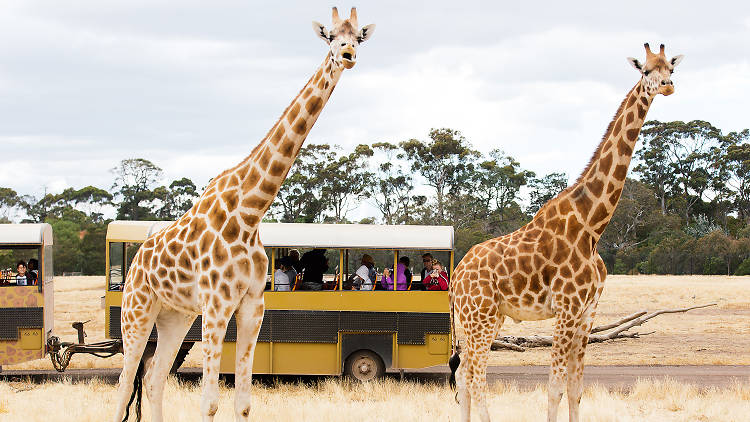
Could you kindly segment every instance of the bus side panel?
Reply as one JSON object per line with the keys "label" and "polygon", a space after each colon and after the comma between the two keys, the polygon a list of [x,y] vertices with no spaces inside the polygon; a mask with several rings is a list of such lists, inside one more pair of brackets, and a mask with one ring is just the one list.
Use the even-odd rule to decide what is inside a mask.
{"label": "bus side panel", "polygon": [[273,351],[272,362],[274,374],[297,374],[320,375],[336,375],[340,374],[340,366],[337,358],[338,350],[338,344],[324,343],[281,343],[275,342],[273,345]]}
{"label": "bus side panel", "polygon": [[446,334],[437,334],[427,333],[425,340],[425,345],[399,345],[399,355],[398,366],[403,369],[410,368],[414,369],[419,368],[424,368],[437,365],[443,365],[447,362],[450,352],[450,336]]}
{"label": "bus side panel", "polygon": [[45,344],[48,338],[52,335],[54,328],[54,282],[51,280],[44,282],[42,296],[43,294],[44,310],[44,331],[43,340]]}
{"label": "bus side panel", "polygon": [[445,365],[449,358],[449,354],[432,354],[429,352],[429,348],[419,345],[399,345],[398,350],[398,367],[401,369],[416,369],[439,365]]}
{"label": "bus side panel", "polygon": [[[258,342],[256,346],[253,364],[253,374],[270,374],[270,343],[266,342]],[[235,373],[236,353],[236,342],[224,342],[223,344],[220,367],[220,373]]]}
{"label": "bus side panel", "polygon": [[44,358],[44,344],[42,338],[45,325],[44,316],[44,297],[38,290],[38,286],[12,286],[0,288],[0,365],[9,365]]}
{"label": "bus side panel", "polygon": [[110,311],[110,306],[121,307],[122,297],[122,291],[105,291],[105,307],[104,311],[105,317],[105,338],[112,339],[110,331],[110,323],[109,319]]}

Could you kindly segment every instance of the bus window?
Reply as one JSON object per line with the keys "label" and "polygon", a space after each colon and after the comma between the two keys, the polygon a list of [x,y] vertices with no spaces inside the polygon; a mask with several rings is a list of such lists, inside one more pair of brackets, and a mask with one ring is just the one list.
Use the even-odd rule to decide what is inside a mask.
{"label": "bus window", "polygon": [[[383,270],[388,267],[389,271],[393,266],[394,258],[393,250],[355,249],[349,249],[344,251],[344,277],[343,290],[385,290],[385,285],[383,281]],[[370,283],[362,280],[366,277]]]}
{"label": "bus window", "polygon": [[125,243],[126,251],[126,270],[124,273],[124,277],[126,278],[134,258],[142,243]]}
{"label": "bus window", "polygon": [[[21,285],[34,285],[38,284],[40,249],[39,247],[15,247],[0,249],[0,285],[17,285],[17,280],[23,280]],[[36,261],[36,272],[33,276],[25,273],[29,271],[28,264],[30,260]],[[24,264],[24,275],[19,275],[18,264],[21,260]]]}
{"label": "bus window", "polygon": [[[410,290],[421,290],[428,289],[427,283],[422,283],[433,271],[432,261],[433,263],[436,259],[441,265],[448,283],[452,274],[451,251],[442,251],[426,250],[418,251],[415,250],[411,251],[401,251],[402,254],[409,254],[411,259],[412,277],[413,277]],[[438,281],[431,278],[429,281]],[[435,283],[431,283],[434,287]]]}
{"label": "bus window", "polygon": [[123,262],[124,254],[124,242],[109,242],[109,290],[122,290],[124,282]]}
{"label": "bus window", "polygon": [[[298,273],[296,285],[292,287],[292,290],[300,291],[303,290],[335,290],[338,284],[339,262],[339,249],[326,249],[296,248],[300,255],[300,260],[296,269]],[[285,255],[289,253],[292,249],[284,250]]]}

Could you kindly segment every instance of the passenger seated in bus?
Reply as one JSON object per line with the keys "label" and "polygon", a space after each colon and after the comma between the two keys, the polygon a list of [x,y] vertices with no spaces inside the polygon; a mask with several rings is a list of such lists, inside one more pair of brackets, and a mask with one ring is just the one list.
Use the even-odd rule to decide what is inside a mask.
{"label": "passenger seated in bus", "polygon": [[426,253],[422,255],[423,268],[421,271],[420,280],[424,280],[428,273],[432,272],[432,263],[434,258],[433,257],[430,253]]}
{"label": "passenger seated in bus", "polygon": [[38,280],[38,260],[33,258],[28,260],[27,271],[27,279],[29,285],[36,285]]}
{"label": "passenger seated in bus", "polygon": [[26,286],[28,282],[27,275],[27,269],[25,261],[19,261],[17,264],[17,274],[15,278],[17,286]]}
{"label": "passenger seated in bus", "polygon": [[327,257],[325,255],[326,249],[317,248],[303,254],[301,260],[300,260],[303,271],[303,277],[301,285],[301,290],[322,290],[323,280],[323,274],[329,269]]}
{"label": "passenger seated in bus", "polygon": [[[399,262],[396,268],[396,290],[407,290],[411,276],[411,272],[409,269],[410,259],[406,256],[399,257]],[[383,272],[383,283],[386,290],[393,290],[393,281],[390,273],[390,269],[386,268]]]}
{"label": "passenger seated in bus", "polygon": [[283,257],[278,262],[279,267],[274,274],[274,287],[275,291],[290,291],[293,283],[296,278],[296,272],[292,266],[288,257]]}
{"label": "passenger seated in bus", "polygon": [[291,249],[289,252],[288,257],[289,257],[291,266],[293,267],[296,273],[301,273],[303,268],[302,267],[300,259],[300,255],[299,250],[295,249]]}
{"label": "passenger seated in bus", "polygon": [[434,259],[431,264],[432,270],[430,273],[429,272],[423,281],[423,283],[426,289],[431,291],[444,290],[442,291],[448,290],[449,279],[447,274],[444,270],[442,265],[439,260]]}
{"label": "passenger seated in bus", "polygon": [[374,289],[374,284],[377,277],[377,274],[374,268],[374,259],[369,254],[364,254],[361,259],[361,266],[349,277],[344,285],[344,290],[362,290],[369,291]]}

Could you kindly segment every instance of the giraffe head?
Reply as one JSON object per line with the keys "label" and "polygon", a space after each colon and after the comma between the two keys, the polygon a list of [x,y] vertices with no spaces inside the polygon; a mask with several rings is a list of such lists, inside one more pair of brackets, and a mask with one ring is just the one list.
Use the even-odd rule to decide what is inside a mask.
{"label": "giraffe head", "polygon": [[332,20],[333,26],[330,31],[321,24],[317,22],[313,21],[313,28],[317,35],[327,43],[330,47],[330,53],[332,58],[337,65],[350,69],[356,64],[356,53],[357,47],[371,36],[375,28],[374,24],[367,25],[359,29],[356,8],[351,9],[350,18],[343,20],[340,18],[336,7],[333,7],[332,14]]}
{"label": "giraffe head", "polygon": [[664,52],[664,44],[660,44],[660,50],[658,54],[652,52],[648,43],[644,44],[647,56],[646,60],[643,64],[637,59],[630,57],[628,59],[632,66],[642,74],[643,85],[649,95],[654,96],[660,93],[666,96],[671,95],[674,91],[674,86],[671,77],[675,67],[680,63],[684,56],[680,55],[667,59]]}

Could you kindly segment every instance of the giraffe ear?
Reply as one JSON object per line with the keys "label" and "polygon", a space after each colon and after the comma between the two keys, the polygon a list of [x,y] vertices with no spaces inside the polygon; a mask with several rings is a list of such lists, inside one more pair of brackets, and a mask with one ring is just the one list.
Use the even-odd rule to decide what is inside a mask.
{"label": "giraffe ear", "polygon": [[330,40],[329,31],[325,28],[326,27],[318,22],[314,21],[313,21],[312,24],[313,29],[316,34],[328,44],[330,44]]}
{"label": "giraffe ear", "polygon": [[636,59],[631,57],[628,57],[627,60],[635,69],[642,73],[643,72],[643,68],[641,63]]}
{"label": "giraffe ear", "polygon": [[676,55],[678,56],[674,56],[670,61],[670,62],[674,68],[675,67],[681,62],[684,57],[684,55]]}
{"label": "giraffe ear", "polygon": [[361,43],[365,41],[370,38],[370,37],[374,31],[376,25],[374,24],[370,24],[361,28],[360,32],[357,38],[357,42]]}

